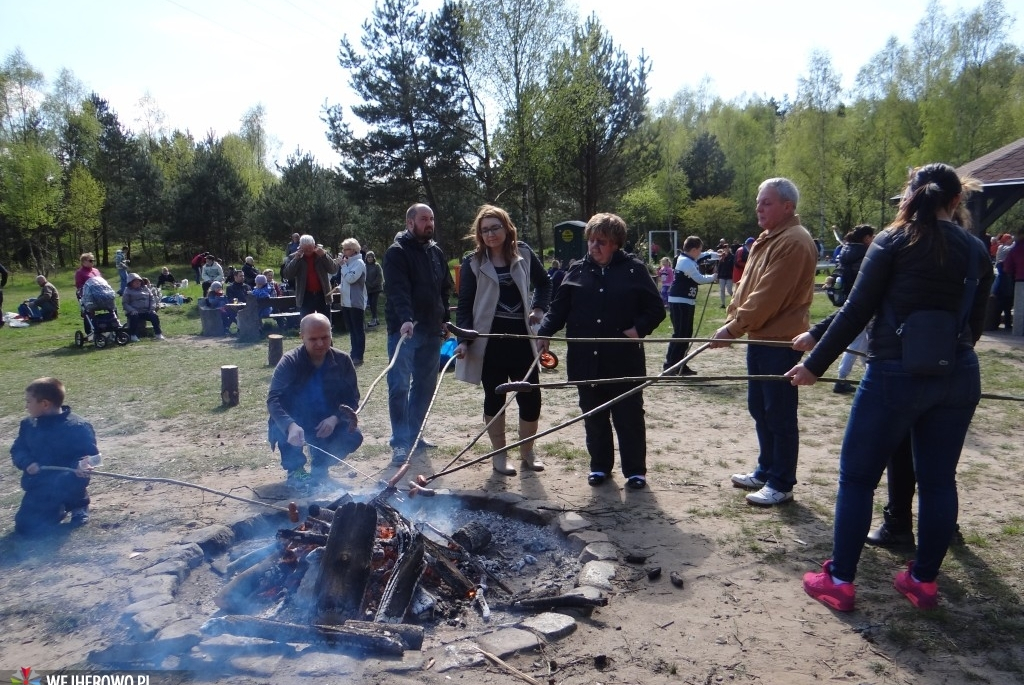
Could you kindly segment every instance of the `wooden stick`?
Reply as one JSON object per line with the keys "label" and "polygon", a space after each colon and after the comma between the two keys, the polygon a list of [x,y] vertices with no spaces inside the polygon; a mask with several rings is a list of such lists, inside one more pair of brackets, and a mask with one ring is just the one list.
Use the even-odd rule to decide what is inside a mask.
{"label": "wooden stick", "polygon": [[475,647],[483,656],[494,664],[506,670],[507,672],[532,685],[543,685],[542,682],[522,672],[505,662],[497,656],[478,647]]}
{"label": "wooden stick", "polygon": [[[90,476],[100,476],[131,481],[160,483],[193,488],[223,497],[232,499],[255,505],[261,506],[289,514],[288,508],[235,495],[222,491],[183,481],[173,479],[153,477],[132,476],[116,473],[91,470],[86,473]],[[76,469],[58,466],[39,466],[40,470],[68,471],[75,473]]]}

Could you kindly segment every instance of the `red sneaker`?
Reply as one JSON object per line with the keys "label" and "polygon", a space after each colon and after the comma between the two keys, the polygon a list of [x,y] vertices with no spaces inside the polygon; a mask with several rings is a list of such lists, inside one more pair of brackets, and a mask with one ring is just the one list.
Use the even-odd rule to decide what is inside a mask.
{"label": "red sneaker", "polygon": [[855,594],[855,586],[851,583],[835,584],[830,573],[831,559],[822,563],[822,571],[817,573],[806,573],[803,578],[804,590],[808,595],[836,611],[849,612],[854,610]]}
{"label": "red sneaker", "polygon": [[936,582],[924,582],[914,579],[912,574],[913,562],[908,562],[908,567],[906,571],[899,572],[894,579],[894,587],[902,594],[916,607],[923,610],[935,609],[938,605],[938,595]]}

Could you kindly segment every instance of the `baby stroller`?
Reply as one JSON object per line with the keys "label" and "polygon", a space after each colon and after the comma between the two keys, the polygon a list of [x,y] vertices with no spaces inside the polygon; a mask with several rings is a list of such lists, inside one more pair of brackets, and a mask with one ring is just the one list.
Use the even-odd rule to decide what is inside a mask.
{"label": "baby stroller", "polygon": [[97,276],[87,280],[82,289],[80,298],[80,305],[86,331],[75,331],[75,345],[80,348],[87,342],[91,342],[98,348],[103,348],[112,343],[123,345],[128,344],[130,337],[128,331],[120,324],[116,312],[115,292],[103,278]]}

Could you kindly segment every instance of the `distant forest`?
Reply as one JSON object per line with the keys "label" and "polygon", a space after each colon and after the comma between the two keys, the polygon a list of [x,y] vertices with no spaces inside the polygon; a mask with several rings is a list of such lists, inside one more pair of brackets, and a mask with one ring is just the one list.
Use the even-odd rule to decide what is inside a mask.
{"label": "distant forest", "polygon": [[[322,112],[326,133],[343,160],[337,168],[325,168],[300,149],[279,166],[269,166],[264,109],[256,104],[243,114],[237,134],[197,139],[188,131],[164,130],[157,102],[145,102],[146,117],[136,131],[126,126],[101,93],[87,93],[69,66],[49,80],[16,48],[0,67],[0,260],[9,267],[46,270],[76,265],[79,252],[94,251],[106,265],[120,245],[129,245],[136,260],[181,261],[203,248],[230,262],[278,252],[293,232],[309,233],[334,250],[346,236],[380,252],[404,226],[404,210],[418,200],[433,206],[445,252],[454,258],[469,246],[462,239],[479,204],[496,203],[511,211],[523,238],[540,251],[552,246],[552,225],[566,219],[585,219],[599,211],[615,211],[627,220],[639,253],[652,229],[737,241],[757,231],[752,201],[763,178],[786,175],[799,185],[802,223],[827,245],[858,222],[884,226],[895,214],[890,198],[900,191],[910,167],[934,161],[962,164],[1024,136],[1024,50],[1007,39],[1014,16],[997,0],[949,15],[933,0],[905,42],[895,36],[859,70],[851,90],[844,90],[827,52],[812,53],[792,101],[753,96],[725,102],[703,85],[656,104],[649,103],[647,81],[652,69],[672,67],[627,55],[594,15],[580,23],[562,0],[473,0],[446,3],[433,14],[422,12],[414,0],[379,0],[356,43],[343,38],[337,58],[361,104],[348,109],[334,104]],[[1018,207],[1000,220],[999,231],[1024,225],[1024,209]]]}

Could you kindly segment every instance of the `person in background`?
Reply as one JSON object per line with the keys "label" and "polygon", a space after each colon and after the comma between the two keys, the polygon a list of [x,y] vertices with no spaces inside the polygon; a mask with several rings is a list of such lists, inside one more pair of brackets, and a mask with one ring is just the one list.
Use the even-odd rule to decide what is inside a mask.
{"label": "person in background", "polygon": [[1007,278],[1008,284],[1004,287],[1009,289],[1009,284],[1013,284],[1014,291],[1013,320],[1013,335],[1018,336],[1024,336],[1024,228],[1017,230],[1017,238],[1014,245],[1002,260],[1002,272]]}
{"label": "person in background", "polygon": [[139,342],[139,334],[143,331],[146,320],[152,324],[156,340],[164,340],[159,317],[156,312],[159,300],[145,284],[138,273],[129,273],[126,290],[122,295],[122,304],[128,319],[128,326],[131,342]]}
{"label": "person in background", "polygon": [[716,269],[718,277],[721,304],[720,308],[726,308],[728,303],[726,296],[730,298],[733,296],[734,282],[733,284],[734,255],[727,241],[723,239],[720,242],[717,249],[719,258]]}
{"label": "person in background", "polygon": [[[875,230],[873,226],[865,223],[855,227],[844,237],[843,246],[838,258],[836,272],[842,280],[839,288],[834,287],[835,282],[826,281],[826,285],[833,288],[835,301],[840,307],[848,297],[853,287],[865,254],[873,239]],[[833,388],[833,393],[846,394],[854,392],[855,388],[847,379],[858,358],[864,365],[868,346],[868,332],[866,328],[848,347],[842,357],[837,373],[838,379]],[[816,325],[816,339],[820,338],[829,323],[830,318]]]}
{"label": "person in background", "polygon": [[[684,339],[693,337],[693,325],[699,285],[713,283],[718,277],[716,273],[706,275],[701,273],[698,264],[703,248],[702,240],[696,236],[689,236],[683,243],[682,252],[675,266],[675,281],[668,296],[670,317],[673,328],[672,339]],[[663,369],[669,375],[693,375],[697,373],[687,365],[677,366],[687,354],[690,342],[671,342],[668,347]],[[670,372],[668,370],[673,367],[677,367]]]}
{"label": "person in background", "polygon": [[274,280],[274,274],[273,270],[268,268],[264,270],[262,274],[266,279],[268,289],[272,292],[271,297],[280,297],[284,295],[283,289],[279,283]]}
{"label": "person in background", "polygon": [[206,260],[208,253],[204,251],[195,254],[191,261],[190,265],[194,272],[195,276],[195,283],[203,283],[202,274],[202,270]]}
{"label": "person in background", "polygon": [[25,301],[18,312],[34,321],[45,321],[57,318],[59,310],[59,293],[54,285],[49,282],[45,276],[40,275],[36,277],[36,282],[40,287],[40,293],[36,297]]}
{"label": "person in background", "polygon": [[251,291],[256,300],[256,304],[259,309],[258,316],[262,319],[270,316],[273,311],[269,298],[277,296],[273,292],[268,283],[267,277],[262,274],[258,274],[255,280],[256,287]]}
{"label": "person in background", "polygon": [[[656,286],[645,265],[623,251],[627,229],[625,222],[615,214],[597,214],[588,221],[584,234],[588,248],[588,256],[570,266],[538,331],[539,336],[552,336],[564,327],[568,338],[567,375],[570,381],[646,376],[646,357],[641,340],[655,330],[665,317],[665,309]],[[628,489],[643,489],[646,485],[646,430],[642,392],[636,392],[604,410],[584,419],[587,449],[590,455],[589,485],[596,487],[604,483],[611,473],[614,463],[614,432],[617,437],[622,471]],[[637,387],[638,382],[577,385],[580,411],[586,413]],[[635,339],[636,343],[592,343],[572,339],[607,337]],[[538,340],[541,351],[548,352],[549,340]]]}
{"label": "person in background", "polygon": [[993,290],[997,308],[996,329],[1002,324],[1005,330],[1012,330],[1013,324],[1014,289],[1015,288],[1014,279],[1005,272],[1005,260],[1012,250],[1014,244],[1013,237],[1008,233],[1004,233],[999,236],[994,258],[995,260],[996,278]]}
{"label": "person in background", "polygon": [[342,253],[338,260],[339,265],[341,306],[344,318],[349,331],[351,348],[350,356],[355,367],[362,365],[365,351],[365,336],[364,321],[366,302],[366,280],[367,270],[360,251],[360,245],[356,239],[348,238],[341,243]]}
{"label": "person in background", "polygon": [[203,297],[207,296],[212,283],[216,281],[223,283],[225,279],[225,274],[222,266],[216,260],[214,255],[207,253],[205,259],[205,263],[202,267],[200,277],[203,290]]}
{"label": "person in background", "polygon": [[748,237],[744,243],[736,250],[734,254],[732,279],[735,287],[739,285],[741,279],[749,258],[750,252],[756,240],[752,237]]}
{"label": "person in background", "polygon": [[367,251],[364,259],[366,270],[366,291],[371,321],[368,323],[368,327],[373,328],[379,326],[378,313],[378,304],[380,295],[383,291],[384,287],[383,271],[373,251]]}
{"label": "person in background", "polygon": [[80,255],[80,267],[75,272],[74,280],[76,291],[76,298],[81,299],[81,291],[86,282],[89,278],[102,276],[100,271],[94,266],[95,262],[95,255],[89,251]]}
{"label": "person in background", "polygon": [[[95,255],[89,251],[80,255],[80,267],[75,271],[74,278],[77,299],[81,300],[82,289],[89,278],[96,277],[102,277],[100,271],[94,266],[95,262]],[[82,312],[83,325],[85,334],[88,335],[92,333],[92,329],[90,319]]]}
{"label": "person in background", "polygon": [[156,287],[161,290],[165,287],[176,288],[179,284],[166,266],[162,267],[160,275],[158,277]]}
{"label": "person in background", "polygon": [[255,285],[255,279],[259,272],[254,263],[254,258],[251,256],[247,256],[242,267],[245,283],[252,289]]}
{"label": "person in background", "polygon": [[330,276],[338,271],[338,266],[322,247],[317,245],[312,235],[302,235],[299,240],[299,247],[288,259],[281,274],[295,286],[296,305],[304,316],[315,311],[330,319],[331,309],[327,297],[331,290]]}
{"label": "person in background", "polygon": [[231,281],[227,287],[225,295],[231,303],[245,303],[249,294],[251,293],[251,289],[244,281],[244,272],[241,270],[235,270]]}
{"label": "person in background", "polygon": [[552,297],[564,278],[565,274],[565,270],[563,270],[561,263],[558,259],[552,259],[547,273],[552,285]]}
{"label": "person in background", "polygon": [[[13,466],[22,471],[21,487],[25,493],[15,517],[15,532],[22,535],[37,535],[51,531],[70,513],[72,526],[83,525],[89,521],[88,466],[84,459],[98,453],[95,434],[92,425],[65,406],[65,386],[57,378],[45,377],[31,382],[25,389],[25,406],[28,416],[21,421],[18,434],[11,448]],[[43,466],[64,467],[75,471],[41,470]]]}
{"label": "person in background", "polygon": [[[406,463],[410,452],[432,446],[421,438],[419,443],[414,445],[426,414],[438,375],[441,341],[448,333],[443,327],[449,319],[448,303],[452,282],[444,253],[434,240],[435,225],[433,209],[417,202],[406,211],[406,230],[396,235],[394,243],[387,249],[383,260],[388,356],[392,363],[387,375],[391,429],[392,465],[399,466]],[[404,339],[400,349],[397,344]]]}
{"label": "person in background", "polygon": [[[0,263],[0,313],[2,313],[3,297],[3,289],[6,285],[8,280],[9,273],[7,269]],[[4,319],[0,318],[0,327],[2,327]]]}
{"label": "person in background", "polygon": [[675,279],[675,272],[670,257],[665,257],[660,260],[660,266],[656,273],[657,278],[660,285],[661,296],[666,308],[669,306],[669,292]]}
{"label": "person in background", "polygon": [[[793,182],[784,178],[771,178],[760,184],[756,202],[757,222],[763,231],[750,249],[750,258],[738,283],[732,303],[728,306],[726,323],[713,335],[712,349],[728,346],[729,341],[747,335],[751,341],[783,341],[788,344],[795,337],[808,330],[817,261],[817,249],[809,232],[802,225],[796,211],[800,193]],[[799,447],[798,394],[795,386],[771,380],[749,380],[747,395],[748,410],[753,419],[759,447],[756,467],[752,472],[731,475],[733,486],[756,491],[746,495],[746,502],[756,506],[772,506],[791,501],[796,478]],[[783,374],[799,361],[802,353],[789,347],[749,344],[746,351],[747,373],[751,376],[775,376]]]}
{"label": "person in background", "polygon": [[[506,210],[484,204],[478,211],[468,238],[474,241],[475,250],[466,256],[460,268],[460,284],[456,317],[458,327],[483,333],[527,335],[533,326],[540,323],[550,302],[551,285],[542,263],[526,244],[517,241],[517,230]],[[493,448],[497,451],[506,445],[506,417],[502,411],[507,397],[495,391],[499,384],[523,380],[537,384],[539,377],[534,361],[538,351],[529,339],[481,338],[460,341],[454,353],[459,360],[455,371],[457,379],[484,387],[483,419]],[[519,411],[519,437],[524,440],[536,434],[541,410],[541,390],[535,389],[516,393]],[[520,446],[522,467],[534,471],[542,471],[546,467],[536,456],[531,441]],[[492,457],[493,471],[506,476],[516,475],[517,470],[507,465],[507,454],[503,450]]]}
{"label": "person in background", "polygon": [[[302,318],[299,329],[303,344],[285,353],[274,369],[267,398],[268,414],[268,439],[272,450],[279,448],[283,467],[291,484],[302,485],[313,479],[319,481],[328,479],[330,466],[354,452],[363,442],[355,410],[360,402],[356,371],[348,355],[332,346],[330,319],[319,313],[312,313]],[[311,472],[305,471],[306,457],[303,448],[307,443],[310,447]]]}
{"label": "person in background", "polygon": [[115,252],[115,267],[119,275],[120,281],[120,286],[117,292],[118,295],[122,295],[124,290],[127,285],[128,269],[130,262],[128,255],[129,250],[128,246],[123,246]]}
{"label": "person in background", "polygon": [[224,293],[221,281],[214,281],[210,285],[208,294],[206,298],[208,307],[218,309],[220,313],[225,334],[230,334],[230,328],[231,324],[237,324],[237,313],[232,309],[226,306],[230,301]]}
{"label": "person in background", "polygon": [[288,290],[293,292],[296,290],[294,281],[286,278],[283,274],[284,267],[290,259],[300,248],[300,239],[301,237],[299,233],[293,233],[291,237],[291,242],[285,246],[285,255],[281,265],[282,278]]}
{"label": "person in background", "polygon": [[[982,333],[993,274],[986,246],[953,220],[966,193],[981,186],[977,181],[959,178],[954,168],[937,162],[912,170],[895,221],[874,240],[865,257],[854,290],[807,359],[786,372],[794,386],[813,385],[862,329],[870,324],[868,365],[853,402],[840,454],[839,483],[834,522],[832,559],[823,562],[821,572],[804,574],[804,588],[809,596],[838,611],[853,611],[855,602],[854,578],[871,521],[873,495],[887,461],[910,434],[919,501],[918,542],[915,559],[894,578],[894,587],[919,609],[934,609],[938,603],[936,578],[956,527],[958,507],[956,470],[966,435],[981,395],[980,370],[974,345]],[[931,374],[910,371],[905,362],[915,351],[905,349],[904,327],[911,326],[914,313],[946,311],[953,326],[948,340],[930,338],[926,344],[955,348],[953,367]]]}

